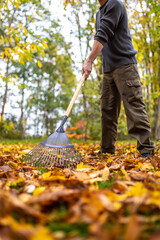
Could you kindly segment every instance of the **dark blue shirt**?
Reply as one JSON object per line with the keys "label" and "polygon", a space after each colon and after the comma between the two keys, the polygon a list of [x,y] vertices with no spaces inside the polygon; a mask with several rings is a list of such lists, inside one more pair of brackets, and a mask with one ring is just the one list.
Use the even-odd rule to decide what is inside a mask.
{"label": "dark blue shirt", "polygon": [[133,64],[137,63],[136,55],[137,53],[133,46],[131,37],[129,29],[127,12],[124,4],[119,0],[108,0],[103,6],[102,5],[96,15],[96,33],[94,39],[100,42],[104,46],[102,50],[103,60],[103,72],[110,72],[121,66],[129,64]]}

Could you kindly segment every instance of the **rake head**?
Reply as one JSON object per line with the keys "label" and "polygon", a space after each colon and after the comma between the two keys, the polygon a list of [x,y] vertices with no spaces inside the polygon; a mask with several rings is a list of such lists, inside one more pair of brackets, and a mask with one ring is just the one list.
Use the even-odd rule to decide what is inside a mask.
{"label": "rake head", "polygon": [[62,122],[60,126],[56,131],[56,132],[51,135],[30,151],[25,157],[25,161],[28,161],[30,165],[37,166],[41,165],[44,166],[49,166],[64,167],[75,166],[79,163],[81,162],[81,158],[74,146],[64,132],[63,126],[67,118],[65,117]]}

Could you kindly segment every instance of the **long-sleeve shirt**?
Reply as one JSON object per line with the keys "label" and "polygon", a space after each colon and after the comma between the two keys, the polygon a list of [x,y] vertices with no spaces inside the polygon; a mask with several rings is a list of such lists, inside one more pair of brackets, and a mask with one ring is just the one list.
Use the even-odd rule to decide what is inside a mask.
{"label": "long-sleeve shirt", "polygon": [[103,71],[107,73],[112,71],[121,66],[129,64],[133,64],[137,63],[136,55],[137,53],[133,46],[129,28],[127,12],[124,4],[119,0],[108,0],[103,6],[102,5],[96,15],[96,33],[94,39],[100,42],[104,46],[102,50],[103,60]]}

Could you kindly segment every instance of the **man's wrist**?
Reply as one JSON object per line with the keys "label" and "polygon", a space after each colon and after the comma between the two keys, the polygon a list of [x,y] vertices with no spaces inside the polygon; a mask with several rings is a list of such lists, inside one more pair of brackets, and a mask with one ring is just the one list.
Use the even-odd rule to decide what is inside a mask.
{"label": "man's wrist", "polygon": [[86,61],[87,62],[93,64],[94,61],[95,60],[90,57],[88,57]]}

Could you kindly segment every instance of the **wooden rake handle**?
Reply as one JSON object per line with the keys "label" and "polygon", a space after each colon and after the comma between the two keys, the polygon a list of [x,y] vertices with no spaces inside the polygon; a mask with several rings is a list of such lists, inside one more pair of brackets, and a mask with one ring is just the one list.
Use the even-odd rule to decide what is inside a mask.
{"label": "wooden rake handle", "polygon": [[68,117],[69,116],[73,106],[76,100],[82,86],[85,80],[85,75],[83,75],[79,83],[75,92],[69,105],[66,111],[66,114],[64,114]]}

